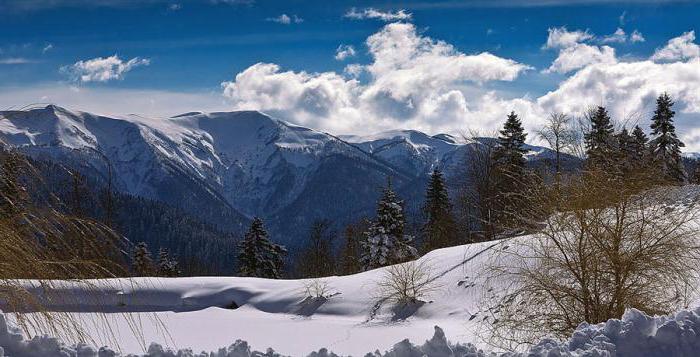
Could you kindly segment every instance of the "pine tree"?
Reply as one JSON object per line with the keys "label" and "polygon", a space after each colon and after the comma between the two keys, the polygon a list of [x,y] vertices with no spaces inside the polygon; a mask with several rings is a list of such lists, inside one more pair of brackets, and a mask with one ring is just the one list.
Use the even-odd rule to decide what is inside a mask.
{"label": "pine tree", "polygon": [[148,276],[154,274],[154,265],[151,256],[151,254],[146,243],[144,242],[139,242],[135,247],[133,255],[133,271],[136,276]]}
{"label": "pine tree", "polygon": [[287,253],[285,248],[270,241],[260,218],[255,217],[244,239],[239,245],[239,252],[238,256],[239,264],[239,271],[242,276],[270,278],[275,279],[280,278],[282,274],[283,260],[283,256]]}
{"label": "pine tree", "polygon": [[495,149],[494,156],[499,165],[509,171],[512,176],[519,176],[525,168],[526,162],[524,155],[527,151],[524,147],[527,134],[525,133],[521,121],[515,112],[511,112],[508,116],[503,128],[500,132],[498,139],[498,145]]}
{"label": "pine tree", "polygon": [[404,218],[402,204],[393,190],[389,181],[377,206],[376,217],[365,234],[366,238],[363,242],[363,252],[361,258],[361,263],[364,270],[368,270],[383,266],[407,261],[413,258],[417,257],[417,250],[411,245],[412,241],[412,237],[404,234],[405,219]]}
{"label": "pine tree", "polygon": [[651,129],[653,138],[650,143],[650,149],[653,162],[661,170],[661,174],[669,181],[679,183],[684,183],[687,179],[687,175],[682,161],[680,148],[685,146],[677,137],[673,120],[675,113],[672,109],[674,103],[666,92],[657,98],[657,106],[652,119]]}
{"label": "pine tree", "polygon": [[426,194],[426,200],[423,209],[426,219],[422,229],[423,237],[424,251],[429,251],[440,248],[457,245],[457,231],[447,190],[441,171],[436,167],[431,175]]}
{"label": "pine tree", "polygon": [[615,136],[617,141],[616,145],[617,151],[616,155],[617,163],[616,171],[622,175],[626,175],[634,171],[636,168],[633,161],[636,154],[634,151],[635,149],[635,140],[633,136],[629,134],[628,129],[624,128]]}
{"label": "pine tree", "polygon": [[527,180],[526,160],[524,155],[527,151],[524,147],[526,136],[521,122],[515,113],[510,112],[498,139],[498,145],[494,150],[496,185],[496,209],[494,213],[494,222],[499,228],[512,227],[522,228],[520,211],[526,204],[525,197],[522,193],[523,189],[528,185]]}
{"label": "pine tree", "polygon": [[600,105],[594,113],[590,116],[591,124],[590,131],[584,135],[587,157],[586,164],[591,168],[595,168],[605,170],[610,168],[616,147],[613,135],[614,129],[610,118],[605,108]]}
{"label": "pine tree", "polygon": [[648,156],[648,139],[645,133],[639,126],[635,126],[635,127],[632,133],[631,152],[632,158],[632,162],[635,167],[642,167],[646,163]]}
{"label": "pine tree", "polygon": [[160,276],[169,277],[176,277],[180,275],[179,265],[176,259],[170,257],[169,252],[167,248],[162,248],[159,250],[158,261],[158,272]]}

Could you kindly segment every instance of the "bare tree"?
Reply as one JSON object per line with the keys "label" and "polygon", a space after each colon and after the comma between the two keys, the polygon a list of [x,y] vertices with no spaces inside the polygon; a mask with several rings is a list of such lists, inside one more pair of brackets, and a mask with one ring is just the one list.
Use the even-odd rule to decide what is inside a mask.
{"label": "bare tree", "polygon": [[[497,142],[489,137],[483,136],[477,132],[473,131],[462,136],[467,145],[463,167],[463,179],[460,185],[458,208],[464,225],[468,230],[468,241],[489,240],[493,239],[496,234],[495,216],[496,202],[496,164],[493,153],[497,146]],[[491,133],[491,137],[497,137],[496,133]]]}
{"label": "bare tree", "polygon": [[547,142],[549,147],[555,152],[555,166],[557,182],[559,181],[561,174],[561,154],[572,150],[576,139],[576,135],[571,124],[571,119],[565,114],[556,112],[552,112],[549,116],[543,127],[537,131],[538,136]]}
{"label": "bare tree", "polygon": [[563,197],[554,196],[561,211],[544,218],[542,230],[531,236],[516,238],[507,242],[508,247],[495,257],[490,268],[490,284],[503,293],[492,308],[494,312],[491,335],[492,343],[509,348],[532,342],[546,334],[567,335],[581,322],[598,323],[613,318],[620,318],[626,308],[635,308],[653,314],[668,313],[686,305],[697,291],[696,285],[699,269],[700,247],[697,242],[698,195],[693,193],[683,198],[687,191],[674,187],[659,187],[645,190],[644,184],[633,182],[617,182],[597,173],[587,173],[581,177],[573,178],[562,187]]}

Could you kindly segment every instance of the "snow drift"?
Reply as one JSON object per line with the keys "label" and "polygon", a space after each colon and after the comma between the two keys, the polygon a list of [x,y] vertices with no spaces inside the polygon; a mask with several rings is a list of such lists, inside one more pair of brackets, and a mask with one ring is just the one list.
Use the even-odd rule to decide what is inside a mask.
{"label": "snow drift", "polygon": [[[543,340],[526,352],[514,353],[510,352],[499,354],[480,350],[471,344],[453,344],[448,341],[442,329],[436,326],[433,337],[420,346],[413,344],[407,339],[395,344],[392,349],[383,353],[378,351],[367,353],[365,357],[470,357],[493,356],[512,357],[537,356],[598,356],[685,357],[696,356],[700,350],[700,307],[693,310],[683,310],[671,315],[653,317],[634,309],[628,309],[621,319],[612,319],[604,323],[593,325],[582,323],[576,330],[568,341],[561,342],[549,339]],[[5,319],[5,315],[0,313],[0,356],[26,357],[30,356],[45,357],[63,356],[98,357],[120,356],[120,354],[106,347],[97,349],[84,344],[68,346],[49,336],[36,337],[26,341],[19,330]],[[261,352],[253,350],[246,341],[238,340],[229,346],[216,351],[195,353],[191,349],[171,350],[153,342],[143,357],[186,357],[190,356],[217,357],[284,356],[271,349]],[[311,357],[329,357],[337,355],[325,348],[307,354]]]}

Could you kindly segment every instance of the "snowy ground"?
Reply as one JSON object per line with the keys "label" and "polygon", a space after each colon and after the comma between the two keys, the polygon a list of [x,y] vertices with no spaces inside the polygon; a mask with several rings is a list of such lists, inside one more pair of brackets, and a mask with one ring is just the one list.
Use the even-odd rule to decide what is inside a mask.
{"label": "snowy ground", "polygon": [[[174,349],[188,347],[195,351],[214,350],[240,339],[247,340],[254,349],[263,350],[268,347],[297,357],[326,346],[337,354],[363,355],[369,351],[388,350],[397,342],[407,338],[421,343],[433,336],[435,324],[442,327],[452,342],[480,343],[480,325],[488,314],[479,311],[484,308],[479,302],[484,295],[478,274],[493,250],[504,244],[491,242],[436,250],[420,259],[429,261],[437,288],[427,299],[425,304],[396,312],[391,303],[385,303],[375,311],[377,299],[376,282],[382,278],[385,270],[379,269],[349,276],[324,278],[332,296],[325,301],[305,301],[305,285],[309,280],[275,280],[229,277],[171,278],[99,281],[88,284],[66,283],[61,295],[90,296],[77,303],[67,304],[55,299],[48,302],[50,310],[74,312],[82,319],[99,344],[112,344],[115,339],[119,341],[119,348],[125,353],[142,353],[149,342],[156,342]],[[134,312],[127,314],[107,314],[113,337],[101,336],[96,332],[105,330],[96,326],[105,323],[96,311],[119,312]],[[94,289],[94,284],[102,284],[98,294],[84,292]],[[135,335],[131,328],[134,322],[138,323],[140,333]],[[235,309],[225,308],[233,303],[241,307]]]}

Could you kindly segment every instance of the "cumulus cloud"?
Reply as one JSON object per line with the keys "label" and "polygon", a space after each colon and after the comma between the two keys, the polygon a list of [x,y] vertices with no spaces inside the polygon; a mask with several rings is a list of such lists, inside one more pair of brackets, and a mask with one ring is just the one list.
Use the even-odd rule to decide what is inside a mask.
{"label": "cumulus cloud", "polygon": [[[539,98],[536,103],[546,111],[553,110],[579,114],[592,105],[605,105],[616,120],[648,120],[653,110],[656,97],[663,92],[668,92],[677,103],[676,110],[679,114],[677,122],[682,136],[689,132],[689,128],[700,116],[700,58],[685,62],[659,63],[648,61],[591,65],[577,72],[559,85],[557,89]],[[700,141],[689,143],[692,150],[700,149]]]}
{"label": "cumulus cloud", "polygon": [[353,46],[349,45],[340,45],[336,50],[336,52],[335,59],[341,61],[342,61],[350,57],[354,57],[356,54],[356,52]]}
{"label": "cumulus cloud", "polygon": [[405,20],[411,20],[412,14],[407,12],[402,9],[394,12],[390,11],[381,11],[374,8],[367,8],[360,10],[353,7],[344,15],[344,17],[357,20],[366,19],[378,19],[382,21],[389,22]]}
{"label": "cumulus cloud", "polygon": [[550,67],[543,71],[545,73],[566,73],[583,68],[589,65],[597,63],[602,63],[611,64],[616,63],[615,49],[608,46],[597,46],[579,43],[569,47],[560,50],[559,54]]}
{"label": "cumulus cloud", "polygon": [[626,33],[625,32],[622,28],[617,28],[615,32],[612,34],[603,37],[601,40],[602,43],[622,43],[626,42],[628,38]]}
{"label": "cumulus cloud", "polygon": [[[605,105],[616,121],[647,126],[653,110],[656,97],[666,91],[676,100],[677,123],[681,137],[686,142],[688,150],[700,150],[700,129],[694,129],[700,117],[700,58],[689,55],[671,57],[682,60],[662,62],[646,60],[624,62],[616,59],[614,48],[591,44],[595,37],[585,31],[551,30],[548,48],[558,48],[559,55],[550,68],[551,72],[569,73],[567,78],[541,97],[515,97],[481,84],[493,81],[513,81],[531,67],[490,53],[464,54],[449,44],[417,33],[415,26],[409,23],[390,23],[366,39],[366,44],[371,60],[368,64],[353,63],[345,67],[344,73],[327,72],[315,73],[284,70],[275,64],[259,63],[236,75],[234,80],[222,83],[224,94],[236,108],[262,110],[292,122],[336,133],[364,133],[397,128],[413,128],[431,133],[452,132],[472,128],[490,131],[499,127],[512,109],[522,118],[526,129],[533,132],[550,111],[560,111],[575,116],[580,115],[593,105]],[[693,43],[691,38],[681,43]]]}
{"label": "cumulus cloud", "polygon": [[579,30],[573,31],[568,31],[567,28],[562,26],[562,27],[548,29],[548,38],[543,48],[548,49],[558,49],[570,47],[578,43],[584,42],[593,39],[594,35],[588,32],[588,30],[583,31]]}
{"label": "cumulus cloud", "polygon": [[266,21],[275,22],[281,24],[288,25],[294,23],[302,23],[304,20],[296,15],[288,16],[290,15],[284,14],[279,15],[279,16],[271,18],[267,18]]}
{"label": "cumulus cloud", "polygon": [[615,43],[619,43],[619,44],[628,42],[628,41],[632,43],[643,42],[645,41],[645,39],[642,34],[642,33],[635,29],[632,33],[628,35],[622,28],[617,28],[617,30],[612,34],[605,36],[603,36],[600,40],[601,43],[608,43],[606,44]]}
{"label": "cumulus cloud", "polygon": [[[487,53],[468,55],[460,52],[448,43],[419,35],[414,25],[407,23],[390,23],[365,41],[372,60],[368,65],[354,64],[347,66],[345,71],[349,78],[334,72],[315,73],[284,71],[276,64],[258,63],[237,74],[234,80],[222,83],[224,94],[239,109],[255,109],[270,112],[288,120],[337,133],[378,130],[407,126],[429,131],[454,129],[457,124],[474,116],[471,106],[476,107],[486,91],[478,89],[480,84],[491,81],[512,81],[531,67]],[[464,87],[475,87],[479,97],[466,97]],[[365,84],[355,78],[365,71],[369,78]],[[508,106],[502,108],[504,116]]]}
{"label": "cumulus cloud", "polygon": [[146,66],[150,64],[150,59],[135,57],[125,62],[116,55],[108,57],[99,57],[83,61],[79,61],[72,65],[62,67],[61,71],[69,76],[73,81],[86,83],[87,82],[106,82],[112,80],[119,80],[123,79],[126,73],[139,66]]}
{"label": "cumulus cloud", "polygon": [[[575,30],[577,31],[570,31],[563,27],[549,29],[547,41],[543,47],[545,49],[558,49],[559,53],[557,58],[553,62],[543,73],[568,73],[596,63],[606,63],[611,64],[617,62],[614,48],[607,46],[598,46],[584,43],[595,39],[595,36],[587,31]],[[602,39],[601,42],[626,42],[627,36],[623,30],[619,28],[615,33]]]}
{"label": "cumulus cloud", "polygon": [[695,31],[689,31],[684,33],[680,36],[669,40],[665,47],[657,49],[650,59],[654,61],[679,61],[696,58],[700,58],[700,46],[694,43],[695,37]]}
{"label": "cumulus cloud", "polygon": [[645,40],[645,39],[642,34],[642,33],[637,30],[634,30],[632,34],[630,36],[630,42],[634,43],[639,42],[644,42]]}
{"label": "cumulus cloud", "polygon": [[347,65],[344,69],[344,73],[348,75],[353,78],[356,78],[360,76],[364,70],[365,69],[363,65],[356,63],[355,63]]}

